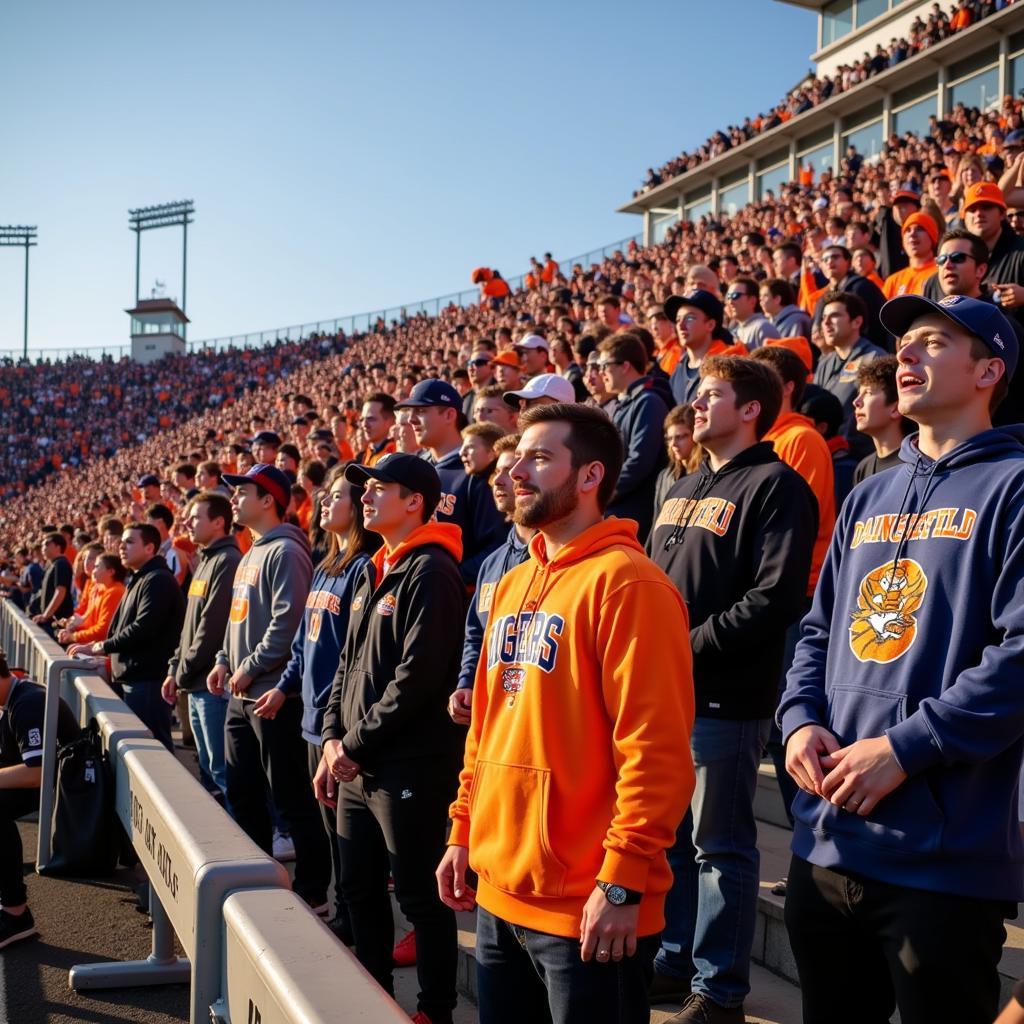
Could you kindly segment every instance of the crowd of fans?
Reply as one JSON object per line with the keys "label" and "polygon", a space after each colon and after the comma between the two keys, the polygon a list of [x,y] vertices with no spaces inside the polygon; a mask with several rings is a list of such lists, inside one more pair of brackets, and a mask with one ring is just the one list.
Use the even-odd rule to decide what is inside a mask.
{"label": "crowd of fans", "polygon": [[[1005,681],[1019,672],[1023,401],[1016,370],[1024,295],[1024,149],[1019,101],[989,113],[956,108],[925,137],[892,137],[876,163],[854,154],[813,185],[794,183],[735,214],[675,225],[663,242],[563,274],[549,254],[521,292],[480,268],[481,303],[376,326],[372,332],[136,366],[76,363],[4,369],[13,436],[44,436],[68,458],[4,506],[0,530],[6,591],[73,653],[108,659],[112,683],[158,739],[171,746],[171,707],[196,748],[205,785],[264,850],[290,836],[297,890],[389,991],[394,964],[417,963],[420,1024],[448,1024],[455,1004],[456,911],[477,905],[480,1020],[646,1021],[649,1001],[678,1001],[680,1024],[742,1021],[759,884],[752,797],[763,752],[773,756],[795,837],[786,907],[808,1021],[832,1017],[842,988],[849,1018],[983,1022],[994,1017],[1003,918],[1023,894],[1017,804],[1024,707]],[[0,857],[0,947],[32,935],[17,846]],[[394,949],[387,869],[413,932]],[[66,449],[67,425],[85,419],[82,448]],[[948,942],[948,922],[975,943]],[[62,383],[82,383],[58,408]],[[932,982],[957,971],[956,991]],[[10,683],[0,658],[0,701]]]}
{"label": "crowd of fans", "polygon": [[746,117],[742,123],[717,131],[698,149],[675,157],[657,169],[649,168],[643,186],[633,194],[640,195],[755,137],[776,127],[879,74],[917,55],[954,34],[970,27],[984,18],[1013,4],[1017,0],[957,0],[947,11],[935,2],[926,18],[916,17],[906,36],[893,37],[887,45],[879,43],[873,53],[865,52],[859,61],[838,67],[834,74],[817,77],[812,75],[800,83],[778,104],[754,117]]}

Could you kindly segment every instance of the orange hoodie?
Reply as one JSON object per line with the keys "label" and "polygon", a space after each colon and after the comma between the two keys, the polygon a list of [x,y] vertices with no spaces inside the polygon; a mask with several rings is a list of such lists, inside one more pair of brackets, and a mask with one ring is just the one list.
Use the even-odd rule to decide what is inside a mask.
{"label": "orange hoodie", "polygon": [[509,571],[496,586],[474,689],[473,710],[459,792],[450,812],[453,823],[449,843],[468,846],[470,864],[479,875],[478,904],[505,921],[554,935],[578,939],[583,908],[599,879],[645,893],[638,912],[641,937],[662,930],[664,899],[673,879],[665,854],[694,792],[694,773],[688,740],[695,715],[688,617],[677,588],[643,553],[633,521],[612,517],[585,530],[549,560],[541,534],[530,543],[530,560]]}
{"label": "orange hoodie", "polygon": [[81,625],[72,635],[72,641],[76,643],[90,643],[107,638],[109,627],[115,612],[125,591],[125,584],[118,582],[107,585],[94,585],[91,602]]}
{"label": "orange hoodie", "polygon": [[882,289],[884,297],[889,299],[906,294],[924,295],[924,287],[928,280],[937,273],[937,265],[934,259],[921,268],[907,267],[890,275],[885,281]]}
{"label": "orange hoodie", "polygon": [[807,596],[812,596],[830,543],[836,516],[833,461],[827,443],[815,427],[810,418],[795,412],[782,412],[762,440],[772,443],[778,457],[803,477],[813,492],[817,500],[819,517],[818,530],[813,550]]}
{"label": "orange hoodie", "polygon": [[463,549],[460,526],[449,523],[441,523],[431,520],[412,531],[409,535],[391,551],[383,544],[373,555],[372,560],[375,570],[375,586],[379,586],[384,576],[407,554],[416,547],[432,543],[440,545],[448,551],[457,562],[462,560]]}

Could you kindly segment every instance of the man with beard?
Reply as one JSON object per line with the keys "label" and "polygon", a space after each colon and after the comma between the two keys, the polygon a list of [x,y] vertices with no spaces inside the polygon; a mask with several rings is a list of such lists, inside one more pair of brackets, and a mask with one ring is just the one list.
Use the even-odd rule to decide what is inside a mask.
{"label": "man with beard", "polygon": [[[494,589],[486,642],[476,674],[473,712],[448,850],[436,871],[440,896],[451,909],[469,910],[479,901],[476,944],[478,1005],[480,1022],[533,1021],[648,1024],[648,986],[671,875],[664,852],[693,792],[688,739],[693,712],[687,613],[676,589],[642,552],[633,522],[603,517],[624,458],[618,431],[603,412],[574,403],[531,407],[519,419],[523,430],[512,469],[516,524],[539,532],[530,543],[530,559],[507,573]],[[470,865],[479,875],[479,894],[466,886]]]}

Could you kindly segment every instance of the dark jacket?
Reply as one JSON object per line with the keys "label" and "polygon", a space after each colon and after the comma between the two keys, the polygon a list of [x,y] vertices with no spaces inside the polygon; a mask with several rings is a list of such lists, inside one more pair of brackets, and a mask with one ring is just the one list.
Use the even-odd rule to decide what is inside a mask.
{"label": "dark jacket", "polygon": [[427,455],[427,459],[436,469],[441,482],[442,495],[436,514],[437,522],[452,523],[460,528],[463,554],[460,564],[462,579],[467,587],[473,586],[483,560],[503,542],[506,528],[505,519],[496,507],[485,475],[479,474],[471,476],[467,474],[457,449],[436,462]]}
{"label": "dark jacket", "polygon": [[776,706],[786,631],[804,609],[818,518],[817,500],[804,479],[778,459],[769,443],[760,442],[742,452],[715,473],[705,458],[698,472],[682,477],[669,492],[647,544],[650,556],[677,586],[689,610],[697,716],[738,720],[771,718]]}
{"label": "dark jacket", "polygon": [[892,274],[909,266],[909,259],[902,245],[902,234],[900,226],[896,222],[892,206],[881,206],[877,215],[875,225],[879,240],[878,274],[883,280]]}
{"label": "dark jacket", "polygon": [[242,556],[234,535],[230,535],[204,548],[199,549],[186,599],[184,624],[177,647],[168,666],[168,675],[174,675],[178,688],[188,692],[205,691],[207,677],[214,666],[217,653],[221,648],[231,606],[233,581],[237,566]]}
{"label": "dark jacket", "polygon": [[903,440],[901,467],[871,477],[853,489],[842,511],[790,671],[778,716],[785,739],[807,723],[825,726],[843,747],[859,740],[886,735],[906,779],[863,818],[801,791],[794,800],[794,852],[810,862],[904,887],[980,899],[1020,901],[1024,896],[1024,843],[1018,821],[1018,792],[1024,737],[1024,617],[1020,582],[1024,547],[1024,426],[985,430],[933,461],[918,450],[916,434]]}
{"label": "dark jacket", "polygon": [[397,559],[385,574],[383,548],[364,570],[354,592],[345,644],[324,715],[322,741],[341,740],[347,754],[370,776],[390,765],[416,761],[454,772],[461,752],[461,733],[448,715],[447,702],[458,680],[462,641],[459,625],[465,616],[466,592],[457,564],[462,548],[453,524],[427,523],[387,557]]}
{"label": "dark jacket", "polygon": [[[885,301],[883,293],[873,282],[858,274],[850,273],[841,281],[837,290],[858,295],[867,310],[867,319],[862,328],[862,334],[886,351],[892,351],[892,341],[887,331],[882,327],[879,315],[881,308]],[[825,291],[817,300],[813,317],[813,326],[817,329],[821,326],[825,300],[829,292]]]}
{"label": "dark jacket", "polygon": [[847,440],[858,459],[869,453],[874,447],[869,437],[857,431],[853,403],[859,391],[858,370],[886,353],[863,336],[858,339],[845,359],[835,351],[821,358],[814,374],[814,384],[826,389],[838,399],[842,408],[843,419],[839,431]]}
{"label": "dark jacket", "polygon": [[155,556],[128,577],[125,592],[111,622],[108,637],[103,643],[103,653],[111,656],[112,680],[119,683],[162,682],[167,675],[168,666],[180,636],[185,612],[185,598],[177,581],[162,557]]}
{"label": "dark jacket", "polygon": [[638,539],[645,540],[650,530],[655,488],[658,474],[667,460],[664,443],[664,421],[669,409],[651,378],[645,375],[634,381],[618,399],[613,420],[622,437],[626,457],[606,514],[635,520],[638,525]]}
{"label": "dark jacket", "polygon": [[528,546],[521,542],[514,527],[510,527],[506,543],[490,554],[481,567],[467,614],[461,666],[457,688],[472,688],[482,647],[495,586],[510,569],[526,561],[529,556]]}
{"label": "dark jacket", "polygon": [[576,402],[585,402],[589,394],[584,382],[582,368],[574,360],[561,375],[571,383],[574,389],[575,397]]}

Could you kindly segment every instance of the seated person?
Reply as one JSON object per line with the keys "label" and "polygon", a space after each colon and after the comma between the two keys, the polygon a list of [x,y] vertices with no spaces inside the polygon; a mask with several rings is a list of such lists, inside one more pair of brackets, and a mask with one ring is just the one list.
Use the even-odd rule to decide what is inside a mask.
{"label": "seated person", "polygon": [[[0,908],[0,949],[36,935],[36,927],[27,903],[27,893],[23,878],[23,851],[17,819],[38,810],[42,767],[45,688],[29,679],[13,677],[4,653],[0,652],[0,742]],[[60,699],[57,732],[58,745],[74,740],[80,732],[70,706]]]}

